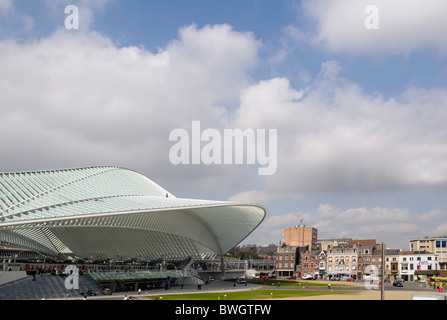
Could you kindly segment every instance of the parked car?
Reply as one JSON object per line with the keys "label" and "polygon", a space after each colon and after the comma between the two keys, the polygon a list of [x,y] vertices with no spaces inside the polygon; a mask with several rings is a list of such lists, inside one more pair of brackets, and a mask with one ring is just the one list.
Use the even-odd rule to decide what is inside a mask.
{"label": "parked car", "polygon": [[306,275],[301,278],[303,280],[313,280],[313,276],[311,275]]}
{"label": "parked car", "polygon": [[329,280],[332,281],[340,281],[340,279],[336,277],[333,277]]}
{"label": "parked car", "polygon": [[403,281],[404,283],[403,279],[397,279],[393,282],[393,286],[398,287],[403,287]]}
{"label": "parked car", "polygon": [[345,279],[347,280],[345,281],[354,281],[354,279],[350,277]]}
{"label": "parked car", "polygon": [[291,276],[286,279],[293,280],[294,280],[298,277],[294,276]]}

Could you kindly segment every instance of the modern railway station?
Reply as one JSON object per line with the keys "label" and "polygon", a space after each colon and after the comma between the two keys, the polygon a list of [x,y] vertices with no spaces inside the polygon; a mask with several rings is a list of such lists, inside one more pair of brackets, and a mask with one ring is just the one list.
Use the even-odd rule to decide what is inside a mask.
{"label": "modern railway station", "polygon": [[147,287],[153,285],[158,287],[170,284],[180,285],[185,281],[202,282],[197,273],[197,268],[206,268],[206,263],[216,258],[221,259],[231,249],[240,243],[262,223],[266,214],[265,209],[256,205],[240,203],[177,198],[148,178],[133,170],[110,166],[8,173],[0,173],[0,248],[2,252],[0,272],[17,271],[59,273],[68,265],[76,265],[83,274],[90,274],[95,281],[117,289],[125,289],[128,284],[143,284]]}

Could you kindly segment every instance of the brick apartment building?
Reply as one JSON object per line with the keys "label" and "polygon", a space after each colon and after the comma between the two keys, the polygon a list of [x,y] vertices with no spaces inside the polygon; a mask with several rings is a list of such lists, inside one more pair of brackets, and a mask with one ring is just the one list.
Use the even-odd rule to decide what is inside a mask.
{"label": "brick apartment building", "polygon": [[291,246],[284,244],[280,244],[277,251],[275,265],[276,274],[278,278],[288,278],[294,276],[300,277],[299,276],[297,269],[300,263],[301,255],[306,249],[306,247]]}
{"label": "brick apartment building", "polygon": [[302,253],[301,259],[301,263],[299,264],[297,269],[298,273],[301,277],[307,275],[313,275],[317,278],[324,278],[326,275],[326,263],[327,265],[326,253],[323,251],[317,252],[319,251],[311,251],[307,250]]}
{"label": "brick apartment building", "polygon": [[313,251],[317,249],[317,245],[318,229],[311,227],[306,227],[302,224],[295,227],[291,228],[284,229],[284,236],[283,243],[290,246],[301,247],[307,246],[310,251]]}

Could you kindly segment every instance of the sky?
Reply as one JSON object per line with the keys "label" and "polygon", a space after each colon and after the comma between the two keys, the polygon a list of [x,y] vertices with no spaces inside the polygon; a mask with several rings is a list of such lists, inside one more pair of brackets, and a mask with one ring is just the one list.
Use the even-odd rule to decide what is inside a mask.
{"label": "sky", "polygon": [[[233,201],[263,205],[267,212],[264,222],[243,242],[261,245],[281,242],[284,228],[297,226],[302,216],[305,225],[318,228],[318,238],[376,239],[389,247],[407,249],[409,238],[447,235],[447,75],[446,0],[301,0],[230,0],[224,1],[186,0],[0,0],[0,172],[29,171],[104,165],[120,166],[138,171],[181,198]],[[176,129],[190,134],[190,157],[194,156],[194,123],[200,123],[200,134],[211,128],[214,139],[198,141],[199,152],[216,141],[225,146],[224,130],[248,130],[267,133],[276,132],[276,144],[257,136],[256,151],[263,145],[277,165],[271,175],[259,175],[260,158],[253,164],[248,161],[249,146],[244,145],[247,155],[240,164],[229,162],[175,164],[170,152],[183,140],[169,138]],[[67,6],[75,6],[78,11],[66,10]],[[179,149],[185,156],[187,148]]]}

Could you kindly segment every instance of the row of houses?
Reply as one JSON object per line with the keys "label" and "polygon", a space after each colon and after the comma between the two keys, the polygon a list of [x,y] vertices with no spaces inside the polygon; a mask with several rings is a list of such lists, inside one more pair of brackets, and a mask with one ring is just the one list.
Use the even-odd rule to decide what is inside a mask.
{"label": "row of houses", "polygon": [[[435,276],[447,277],[447,256],[446,237],[415,239],[410,240],[410,250],[394,249],[384,248],[382,243],[378,243],[375,239],[353,239],[349,238],[335,239],[317,239],[317,229],[311,227],[307,229],[303,224],[294,228],[284,229],[284,241],[279,244],[276,256],[275,267],[277,278],[283,278],[301,277],[311,275],[315,278],[328,279],[344,279],[351,278],[355,280],[365,280],[382,274],[382,268],[385,268],[384,274],[391,282],[396,278],[401,278],[407,281],[416,281]],[[427,244],[433,242],[432,246]],[[428,243],[422,246],[421,243]]]}

